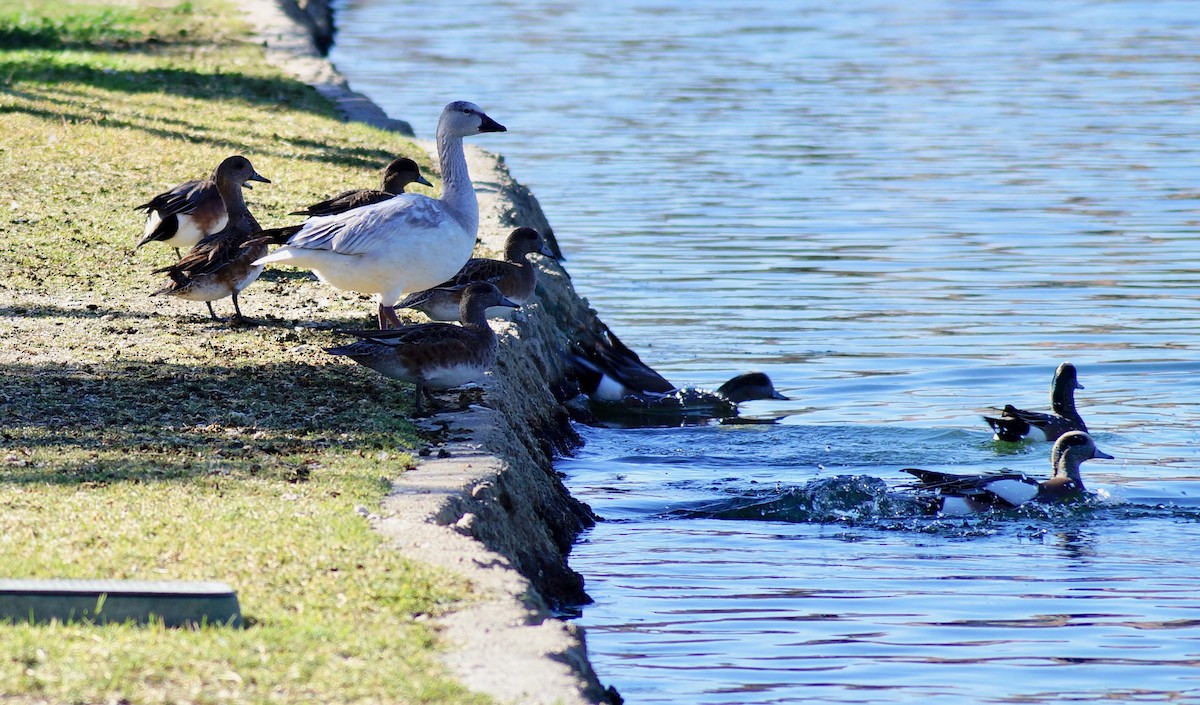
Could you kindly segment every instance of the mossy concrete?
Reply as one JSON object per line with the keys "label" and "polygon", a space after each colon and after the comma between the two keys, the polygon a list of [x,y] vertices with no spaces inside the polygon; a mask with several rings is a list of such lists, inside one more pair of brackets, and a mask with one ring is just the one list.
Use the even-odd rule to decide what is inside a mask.
{"label": "mossy concrete", "polygon": [[[500,337],[500,351],[493,371],[483,383],[483,394],[465,409],[438,413],[424,423],[440,432],[445,444],[396,480],[386,503],[369,517],[403,555],[453,570],[467,578],[482,599],[440,620],[447,640],[456,647],[445,658],[468,686],[513,703],[609,703],[615,696],[601,686],[587,658],[582,629],[552,617],[553,606],[587,601],[582,578],[568,567],[566,558],[575,537],[595,520],[589,509],[570,495],[553,469],[553,458],[578,442],[566,412],[550,390],[564,378],[565,352],[573,341],[594,335],[596,314],[574,290],[569,276],[558,262],[542,258],[537,295],[509,322],[493,323]],[[549,223],[533,195],[511,177],[501,158],[468,144],[466,156],[480,203],[479,256],[500,256],[507,233],[522,225],[550,233]],[[275,62],[325,93],[333,86],[344,95],[355,95],[330,64],[321,59],[293,0],[255,0],[244,5]],[[398,130],[402,126],[353,99],[336,101],[347,117]],[[446,96],[448,101],[472,96]]]}

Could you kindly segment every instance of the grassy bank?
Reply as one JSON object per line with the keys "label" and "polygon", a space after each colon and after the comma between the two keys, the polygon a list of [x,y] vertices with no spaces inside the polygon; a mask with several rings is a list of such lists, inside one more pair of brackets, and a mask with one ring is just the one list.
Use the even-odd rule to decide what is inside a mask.
{"label": "grassy bank", "polygon": [[[405,561],[383,546],[355,507],[373,508],[424,441],[407,419],[412,390],[321,352],[337,340],[332,328],[371,326],[374,306],[363,297],[339,293],[298,272],[269,272],[242,294],[242,310],[261,325],[235,328],[209,320],[203,304],[147,296],[162,283],[150,270],[173,261],[173,254],[153,244],[133,252],[143,219],[131,207],[183,180],[205,177],[226,155],[242,153],[271,181],[246,194],[250,206],[264,227],[296,221],[287,211],[348,187],[376,185],[379,167],[398,154],[414,157],[434,180],[427,155],[402,137],[339,121],[322,98],[267,66],[230,5],[208,0],[95,3],[0,0],[0,425],[0,576],[221,580],[236,587],[250,626],[244,630],[12,625],[0,627],[0,692],[5,702],[475,702],[434,663],[435,637],[423,619],[470,595],[468,586]],[[228,299],[215,304],[220,314],[232,313]]]}

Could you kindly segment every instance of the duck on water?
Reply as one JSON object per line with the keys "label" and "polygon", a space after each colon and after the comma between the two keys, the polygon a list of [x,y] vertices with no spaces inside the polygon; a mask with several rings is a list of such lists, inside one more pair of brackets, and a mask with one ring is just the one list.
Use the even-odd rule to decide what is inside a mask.
{"label": "duck on water", "polygon": [[1031,502],[1047,503],[1066,500],[1080,496],[1086,491],[1080,469],[1085,461],[1093,459],[1114,459],[1114,457],[1099,450],[1090,436],[1083,431],[1070,431],[1059,437],[1051,451],[1052,476],[1042,482],[1021,472],[1007,471],[974,475],[966,475],[910,468],[902,469],[917,478],[914,489],[935,492],[939,512],[946,514],[962,514],[976,512],[994,507],[1013,508]]}

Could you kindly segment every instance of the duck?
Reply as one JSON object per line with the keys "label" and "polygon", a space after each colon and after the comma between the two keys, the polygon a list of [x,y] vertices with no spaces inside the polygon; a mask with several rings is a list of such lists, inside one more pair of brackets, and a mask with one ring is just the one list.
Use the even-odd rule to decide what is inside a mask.
{"label": "duck", "polygon": [[[240,160],[245,158],[236,155],[223,160],[208,179],[188,181],[157,195],[147,202],[134,207],[135,210],[147,210],[147,217],[142,238],[136,243],[135,250],[151,242],[159,242],[175,248],[177,258],[182,256],[180,251],[194,246],[202,239],[223,230],[228,223],[227,211],[218,187],[218,181],[222,172],[241,169]],[[268,181],[254,172],[241,186],[251,189],[250,181]]]}
{"label": "duck", "polygon": [[401,325],[394,307],[404,293],[427,289],[453,276],[471,256],[476,240],[479,220],[478,205],[463,149],[463,138],[475,134],[507,131],[505,127],[488,116],[476,104],[457,100],[445,106],[438,123],[436,140],[443,182],[443,193],[440,199],[412,193],[399,194],[387,200],[334,215],[313,217],[299,225],[261,231],[259,239],[284,246],[254,261],[253,265],[280,264],[313,270],[321,280],[341,290],[377,294],[379,328]]}
{"label": "duck", "polygon": [[393,160],[386,166],[383,172],[381,190],[365,189],[347,190],[328,199],[289,213],[289,215],[322,216],[339,214],[352,209],[384,201],[404,192],[405,187],[412,182],[428,186],[433,185],[423,177],[417,164],[411,159],[401,157]]}
{"label": "duck", "polygon": [[1080,470],[1083,462],[1093,459],[1114,459],[1114,457],[1098,449],[1090,435],[1082,431],[1070,431],[1058,437],[1051,451],[1052,475],[1048,480],[1040,481],[1021,472],[1009,471],[975,475],[964,475],[910,468],[901,470],[917,478],[916,490],[935,490],[940,500],[940,512],[946,514],[961,514],[985,510],[992,507],[1013,508],[1032,502],[1049,503],[1067,500],[1080,496],[1086,491]]}
{"label": "duck", "polygon": [[1047,413],[1019,409],[1010,404],[1005,406],[996,417],[984,416],[985,420],[994,431],[994,441],[1018,442],[1026,440],[1037,441],[1054,441],[1068,431],[1088,431],[1085,423],[1076,409],[1074,395],[1075,389],[1085,389],[1079,382],[1077,368],[1067,360],[1059,365],[1052,380],[1050,395],[1052,411]]}
{"label": "duck", "polygon": [[713,391],[690,387],[680,387],[667,380],[646,364],[604,324],[596,321],[597,339],[589,346],[575,344],[571,356],[572,367],[581,392],[607,417],[612,412],[659,415],[689,419],[729,418],[737,416],[737,406],[745,401],[771,399],[791,400],[775,389],[769,376],[761,371],[746,372],[735,376]]}
{"label": "duck", "polygon": [[223,229],[202,239],[173,265],[153,270],[155,274],[166,273],[172,281],[150,295],[170,295],[187,300],[204,301],[213,320],[221,320],[214,311],[212,302],[228,296],[232,298],[235,314],[231,320],[235,322],[245,321],[238,302],[238,294],[261,274],[263,267],[252,262],[266,254],[266,244],[246,247],[247,238],[262,229],[244,202],[242,184],[248,180],[270,183],[268,179],[258,174],[248,159],[236,155],[224,161],[215,176],[215,182],[227,214],[227,224]]}
{"label": "duck", "polygon": [[[523,306],[532,298],[537,284],[537,267],[527,258],[532,253],[554,258],[553,253],[537,230],[521,227],[512,231],[506,239],[504,260],[472,258],[451,278],[435,287],[411,294],[399,302],[395,308],[419,310],[435,321],[458,321],[462,293],[466,285],[474,281],[491,281],[510,300]],[[514,310],[507,307],[493,307],[487,311],[488,318],[506,315]]]}
{"label": "duck", "polygon": [[416,385],[414,406],[417,416],[423,413],[422,396],[435,405],[430,389],[447,389],[478,381],[493,366],[498,348],[497,338],[488,324],[485,312],[489,307],[500,306],[516,308],[518,304],[506,298],[495,285],[489,282],[472,282],[463,291],[460,317],[463,325],[437,322],[411,325],[380,331],[339,331],[361,339],[349,344],[325,349],[329,354],[347,357],[390,378],[406,381]]}

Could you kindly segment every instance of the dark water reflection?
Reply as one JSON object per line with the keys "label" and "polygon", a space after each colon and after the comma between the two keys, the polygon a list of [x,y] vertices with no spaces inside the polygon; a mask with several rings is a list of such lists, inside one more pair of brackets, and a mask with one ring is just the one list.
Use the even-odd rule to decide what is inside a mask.
{"label": "dark water reflection", "polygon": [[[454,5],[393,0],[350,0],[340,5],[336,61],[354,84],[429,138],[442,104],[461,97],[476,101],[511,130],[476,142],[499,152],[541,200],[565,250],[575,284],[619,335],[675,382],[715,386],[738,370],[764,368],[793,402],[755,402],[748,414],[790,414],[778,425],[588,432],[589,446],[562,466],[574,491],[608,519],[584,538],[572,557],[597,601],[583,611],[591,653],[603,678],[636,703],[1200,701],[1200,572],[1190,554],[1197,534],[1200,271],[1200,14],[1191,0],[940,1],[843,3],[683,0],[462,0]],[[976,472],[1005,466],[1041,473],[1048,469],[1048,447],[996,449],[977,415],[992,403],[1042,408],[1053,367],[1066,358],[1081,368],[1080,406],[1101,447],[1119,460],[1087,463],[1084,476],[1099,498],[1084,510],[945,520],[887,515],[806,521],[782,515],[718,519],[696,509],[752,497],[783,504],[795,489],[838,474],[873,475],[895,484],[905,465]]]}

